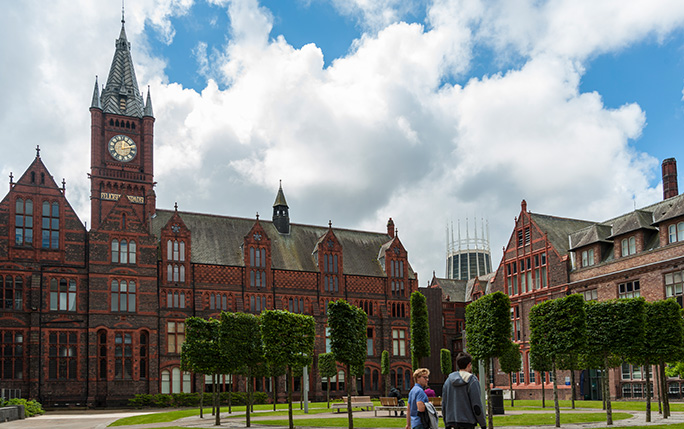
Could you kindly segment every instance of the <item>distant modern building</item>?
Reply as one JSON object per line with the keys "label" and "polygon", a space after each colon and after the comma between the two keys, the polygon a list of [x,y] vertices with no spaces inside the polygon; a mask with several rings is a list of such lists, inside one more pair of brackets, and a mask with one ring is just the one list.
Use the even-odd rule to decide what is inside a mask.
{"label": "distant modern building", "polygon": [[489,227],[487,223],[485,232],[485,223],[483,219],[480,225],[481,229],[478,235],[478,227],[476,218],[473,222],[473,228],[471,232],[469,225],[469,220],[466,218],[465,231],[465,236],[462,235],[460,220],[457,224],[456,238],[455,236],[453,223],[447,227],[447,243],[446,256],[447,260],[446,271],[446,278],[450,279],[465,280],[469,280],[492,272],[491,257],[489,243]]}

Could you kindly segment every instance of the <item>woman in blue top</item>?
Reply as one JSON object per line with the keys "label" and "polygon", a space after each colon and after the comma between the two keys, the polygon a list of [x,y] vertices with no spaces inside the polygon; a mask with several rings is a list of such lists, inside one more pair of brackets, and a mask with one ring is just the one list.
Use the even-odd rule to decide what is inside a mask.
{"label": "woman in blue top", "polygon": [[424,412],[426,408],[425,405],[429,400],[424,390],[428,383],[430,371],[426,368],[420,368],[414,371],[413,376],[415,384],[409,393],[407,409],[407,422],[406,429],[423,429],[420,417],[418,416],[418,412]]}

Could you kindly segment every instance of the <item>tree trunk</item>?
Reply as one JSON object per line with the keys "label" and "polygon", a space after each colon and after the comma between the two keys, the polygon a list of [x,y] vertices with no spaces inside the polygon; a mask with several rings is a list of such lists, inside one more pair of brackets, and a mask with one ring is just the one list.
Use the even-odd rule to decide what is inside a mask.
{"label": "tree trunk", "polygon": [[390,373],[388,373],[384,375],[385,383],[385,397],[388,397],[389,395],[390,377]]}
{"label": "tree trunk", "polygon": [[607,419],[606,421],[607,425],[613,425],[612,410],[610,396],[610,392],[608,370],[609,366],[608,357],[606,356],[604,360],[604,369],[602,373],[602,377],[604,381],[603,386],[604,384],[604,397],[606,405],[606,413]]}
{"label": "tree trunk", "polygon": [[347,381],[346,385],[347,389],[347,393],[348,425],[348,429],[353,429],[353,417],[351,400],[352,384],[351,364],[346,364],[347,372],[346,377]]}
{"label": "tree trunk", "polygon": [[571,409],[575,409],[575,399],[576,391],[575,374],[575,370],[570,369],[571,379]]}
{"label": "tree trunk", "polygon": [[487,407],[488,427],[493,429],[493,405],[491,399],[491,389],[489,381],[490,376],[490,372],[489,359],[480,361],[485,365],[485,387]]}
{"label": "tree trunk", "polygon": [[330,408],[330,385],[331,383],[330,378],[332,377],[327,377],[327,408]]}
{"label": "tree trunk", "polygon": [[651,422],[651,399],[650,376],[650,364],[648,358],[645,361],[645,366],[644,366],[646,374],[646,411],[645,422]]}
{"label": "tree trunk", "polygon": [[542,408],[545,408],[545,392],[546,376],[546,372],[544,371],[541,372],[542,380]]}
{"label": "tree trunk", "polygon": [[658,413],[662,415],[662,388],[660,380],[659,371],[659,364],[655,364],[655,370],[654,377],[656,384],[656,390],[658,393]]}
{"label": "tree trunk", "polygon": [[292,376],[292,371],[290,366],[288,364],[287,371],[286,382],[286,386],[288,402],[288,409],[289,429],[294,429],[293,417],[292,402],[292,388],[291,384]]}
{"label": "tree trunk", "polygon": [[555,362],[552,362],[553,386],[554,405],[555,413],[555,426],[560,428],[560,412],[558,396],[557,379],[557,375],[556,366]]}
{"label": "tree trunk", "polygon": [[665,362],[661,359],[659,363],[660,365],[661,383],[662,387],[663,397],[663,418],[670,418],[670,409],[668,393],[668,385],[665,373]]}
{"label": "tree trunk", "polygon": [[252,396],[251,392],[252,390],[252,384],[251,369],[248,368],[247,373],[246,382],[247,380],[246,410],[246,427],[251,427],[251,418]]}
{"label": "tree trunk", "polygon": [[274,376],[271,377],[272,381],[273,403],[273,411],[276,411],[277,395],[277,378]]}
{"label": "tree trunk", "polygon": [[216,413],[215,416],[215,424],[216,426],[220,426],[220,404],[218,388],[218,382],[219,376],[218,374],[214,374],[214,404]]}
{"label": "tree trunk", "polygon": [[[200,393],[200,418],[204,418],[203,415],[203,406],[204,392],[203,389]],[[205,383],[202,383],[203,387],[205,386]]]}
{"label": "tree trunk", "polygon": [[512,378],[512,373],[509,373],[509,381],[511,396],[511,407],[514,407],[514,401],[513,397],[514,397],[513,391]]}
{"label": "tree trunk", "polygon": [[228,394],[228,404],[229,414],[232,414],[232,392],[233,380],[233,376],[231,373],[229,380],[230,380],[228,386],[229,389]]}

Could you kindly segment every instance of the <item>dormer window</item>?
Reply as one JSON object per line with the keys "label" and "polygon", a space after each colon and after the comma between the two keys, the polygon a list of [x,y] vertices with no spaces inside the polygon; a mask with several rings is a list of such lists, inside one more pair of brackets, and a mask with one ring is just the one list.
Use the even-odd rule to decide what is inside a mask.
{"label": "dormer window", "polygon": [[[250,286],[258,288],[266,287],[266,249],[262,247],[249,247],[249,259],[250,267],[249,276]],[[260,234],[258,240],[261,240]]]}
{"label": "dormer window", "polygon": [[678,222],[680,223],[670,225],[668,229],[669,235],[669,243],[673,243],[679,241],[684,241],[684,222]]}
{"label": "dormer window", "polygon": [[338,255],[324,254],[323,264],[324,270],[324,291],[329,292],[339,292],[339,280],[338,275],[339,271],[338,262]]}
{"label": "dormer window", "polygon": [[636,240],[634,236],[631,236],[631,237],[623,239],[621,242],[621,249],[622,253],[621,253],[623,257],[631,255],[636,254]]}
{"label": "dormer window", "polygon": [[582,267],[592,266],[595,262],[594,257],[594,249],[590,249],[588,250],[582,251],[581,255],[582,257]]}
{"label": "dormer window", "polygon": [[185,242],[181,240],[167,240],[167,282],[177,282],[184,283],[186,270],[184,263],[186,259],[185,254]]}
{"label": "dormer window", "polygon": [[390,260],[390,264],[391,292],[392,296],[396,297],[405,296],[404,277],[404,270],[403,261]]}

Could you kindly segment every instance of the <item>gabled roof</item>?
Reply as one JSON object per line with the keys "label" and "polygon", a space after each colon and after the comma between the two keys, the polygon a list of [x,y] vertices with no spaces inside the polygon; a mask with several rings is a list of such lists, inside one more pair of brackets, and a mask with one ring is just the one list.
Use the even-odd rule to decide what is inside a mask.
{"label": "gabled roof", "polygon": [[286,201],[282,187],[282,183],[281,183],[277,194],[275,202],[274,201],[273,207],[282,206],[288,206],[287,202]]}
{"label": "gabled roof", "polygon": [[653,220],[653,215],[651,211],[641,210],[636,210],[615,219],[613,226],[613,233],[610,238],[636,231],[642,229],[656,230],[658,229],[652,226]]}
{"label": "gabled roof", "polygon": [[[245,266],[242,251],[244,239],[255,223],[254,219],[241,218],[184,212],[178,211],[179,215],[191,233],[191,262],[198,263],[234,266]],[[272,267],[277,269],[318,272],[317,264],[312,255],[320,238],[328,232],[329,227],[325,227],[297,224],[291,224],[291,230],[289,235],[279,234],[271,221],[258,220],[271,241],[271,255]],[[386,277],[378,258],[378,253],[381,247],[392,239],[386,234],[335,228],[333,232],[343,248],[344,274]],[[161,230],[173,214],[172,210],[158,210],[151,223],[152,233],[159,238]],[[409,265],[409,278],[416,278],[414,273]]]}
{"label": "gabled roof", "polygon": [[653,217],[654,219],[653,224],[657,224],[671,219],[684,216],[684,194],[680,194],[680,195],[670,198],[658,204],[653,210]]}
{"label": "gabled roof", "polygon": [[466,286],[465,294],[465,298],[468,302],[472,300],[472,295],[474,291],[475,284],[478,283],[483,290],[482,291],[485,295],[490,293],[490,288],[489,281],[494,277],[495,273],[493,272],[480,276],[476,277],[467,281]]}
{"label": "gabled roof", "polygon": [[439,287],[442,291],[442,300],[448,300],[452,302],[466,302],[466,280],[439,278],[433,277],[429,287]]}
{"label": "gabled roof", "polygon": [[605,225],[595,224],[575,232],[570,235],[570,243],[571,247],[569,250],[573,251],[582,247],[597,243],[612,243],[612,240],[607,239],[611,236],[612,230],[611,225]]}
{"label": "gabled roof", "polygon": [[561,255],[567,254],[569,250],[569,242],[568,237],[574,232],[592,225],[595,223],[589,221],[543,215],[529,212],[530,217],[544,233],[546,233],[551,244]]}
{"label": "gabled roof", "polygon": [[[144,115],[144,108],[143,99],[139,91],[130,51],[130,44],[127,40],[123,19],[120,35],[116,42],[116,48],[105,87],[101,94],[100,105],[105,113],[109,113],[140,118]],[[120,97],[126,97],[125,109],[121,110]],[[151,114],[151,102],[149,111]]]}

